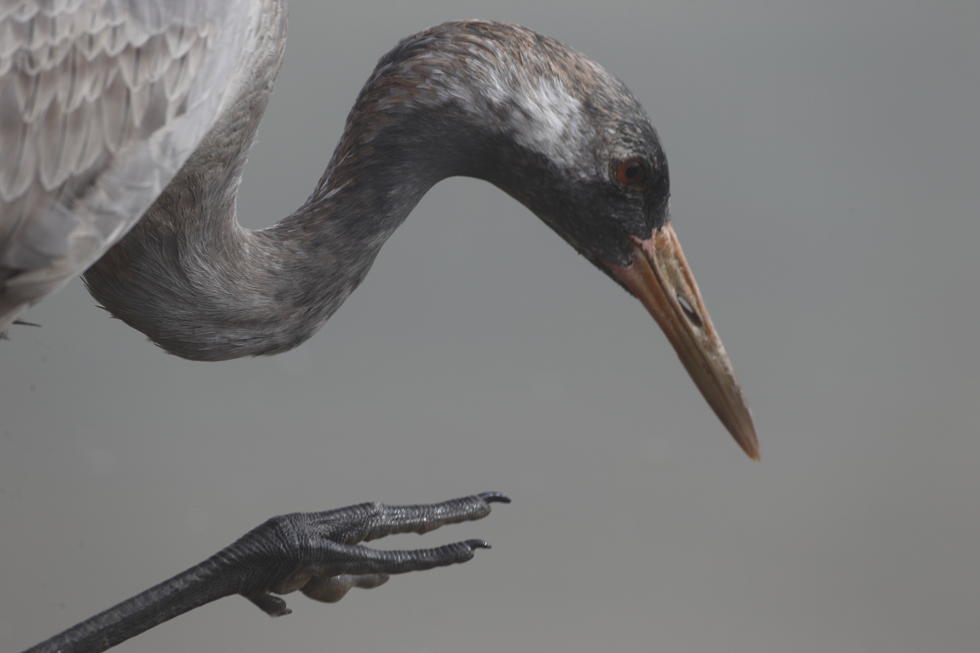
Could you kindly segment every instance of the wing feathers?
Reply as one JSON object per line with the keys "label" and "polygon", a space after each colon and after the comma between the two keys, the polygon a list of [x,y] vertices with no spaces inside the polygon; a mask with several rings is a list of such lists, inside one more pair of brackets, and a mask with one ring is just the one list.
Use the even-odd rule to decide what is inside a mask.
{"label": "wing feathers", "polygon": [[[242,44],[255,38],[251,22],[263,10],[256,1],[200,0],[0,0],[0,337],[15,314],[63,284],[119,238],[158,195],[201,140],[220,111],[229,76],[240,64]],[[277,0],[265,0],[271,9],[280,10]]]}
{"label": "wing feathers", "polygon": [[[0,210],[36,183],[53,195],[74,178],[90,178],[95,171],[88,169],[107,154],[114,154],[131,139],[144,139],[178,116],[207,49],[212,28],[207,25],[169,24],[160,3],[141,3],[142,20],[135,20],[112,1],[57,0],[49,2],[25,2],[0,14]],[[0,244],[6,228],[0,223]]]}

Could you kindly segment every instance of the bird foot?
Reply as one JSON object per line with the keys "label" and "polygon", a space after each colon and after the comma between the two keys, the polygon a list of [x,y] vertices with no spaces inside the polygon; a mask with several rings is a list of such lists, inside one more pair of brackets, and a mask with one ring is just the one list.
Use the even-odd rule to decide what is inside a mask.
{"label": "bird foot", "polygon": [[447,524],[480,519],[488,515],[494,502],[510,503],[509,499],[501,493],[485,493],[435,504],[402,506],[368,503],[325,512],[292,514],[273,518],[203,562],[29,649],[26,653],[53,653],[57,651],[102,651],[188,611],[225,596],[241,594],[269,615],[282,616],[291,612],[279,595],[298,590],[317,601],[337,602],[353,587],[371,588],[385,583],[391,575],[465,562],[473,557],[475,549],[490,547],[483,540],[469,540],[430,549],[398,551],[377,551],[358,544],[392,534],[409,532],[424,533]]}
{"label": "bird foot", "polygon": [[296,513],[273,518],[228,547],[218,556],[236,558],[248,569],[247,577],[262,579],[257,583],[250,582],[239,592],[270,616],[281,616],[292,613],[280,596],[298,590],[313,600],[331,603],[338,601],[353,587],[374,588],[388,581],[390,575],[422,570],[465,562],[472,558],[476,549],[491,547],[483,540],[468,540],[430,549],[378,551],[359,544],[393,534],[413,532],[422,534],[448,524],[480,519],[488,515],[494,502],[509,503],[510,499],[503,494],[490,492],[435,504],[392,506],[379,503],[367,503],[319,513]]}

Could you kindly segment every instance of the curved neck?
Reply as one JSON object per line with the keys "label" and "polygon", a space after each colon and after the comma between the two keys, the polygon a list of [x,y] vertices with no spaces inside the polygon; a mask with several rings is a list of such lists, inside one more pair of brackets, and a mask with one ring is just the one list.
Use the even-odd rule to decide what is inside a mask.
{"label": "curved neck", "polygon": [[[224,132],[242,120],[226,121],[215,129],[137,226],[84,275],[89,290],[109,312],[142,332],[169,352],[189,359],[212,360],[278,353],[295,347],[315,333],[365,277],[381,247],[430,187],[445,176],[468,172],[452,166],[458,145],[468,140],[463,124],[458,134],[447,133],[445,121],[436,135],[406,114],[401,122],[380,130],[364,126],[371,116],[354,111],[335,155],[313,194],[296,212],[270,228],[253,232],[238,225],[235,210],[238,183],[251,137],[232,152],[220,150]],[[216,150],[229,163],[214,165]]]}
{"label": "curved neck", "polygon": [[[248,150],[272,85],[251,84],[207,136],[196,152],[137,226],[84,275],[90,291],[103,306],[169,352],[189,359],[210,360],[279,353],[296,346],[315,333],[365,277],[378,251],[430,187],[447,176],[460,175],[483,178],[503,188],[535,210],[537,197],[521,197],[522,174],[546,168],[545,156],[535,151],[535,134],[547,129],[555,139],[555,115],[549,113],[536,123],[534,111],[557,109],[567,113],[573,100],[548,87],[531,108],[522,99],[535,79],[501,77],[513,62],[490,62],[473,55],[476,36],[458,33],[433,46],[432,39],[407,39],[381,60],[350,112],[343,136],[317,188],[301,208],[271,228],[252,232],[239,226],[234,213],[237,190]],[[572,129],[575,116],[562,115]]]}

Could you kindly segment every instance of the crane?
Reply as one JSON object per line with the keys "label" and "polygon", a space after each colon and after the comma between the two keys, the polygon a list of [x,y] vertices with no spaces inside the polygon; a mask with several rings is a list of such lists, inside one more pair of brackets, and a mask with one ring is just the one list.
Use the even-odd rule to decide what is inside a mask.
{"label": "crane", "polygon": [[[382,57],[354,103],[340,140],[318,184],[302,207],[267,229],[247,230],[236,221],[237,193],[249,151],[281,65],[285,44],[285,0],[22,0],[0,6],[0,334],[6,334],[28,308],[82,273],[88,290],[102,306],[171,354],[198,361],[283,353],[310,338],[363,280],[384,243],[434,184],[452,175],[488,180],[525,205],[578,252],[642,303],[661,327],[709,405],[749,457],[758,460],[759,447],[749,408],[670,222],[668,165],[660,141],[641,105],[624,84],[592,60],[554,40],[513,24],[479,20],[445,23],[404,39]],[[189,571],[201,591],[177,602],[190,609],[206,598],[240,591],[271,614],[286,610],[269,592],[298,588],[300,579],[365,576],[333,584],[372,585],[386,573],[462,561],[483,543],[469,540],[421,565],[386,567],[363,549],[339,567],[290,569],[285,580],[267,569],[257,589],[211,580],[212,569],[239,555],[226,550]],[[504,495],[490,494],[470,498],[441,523],[481,517]],[[375,532],[344,510],[357,526],[321,534],[332,552]],[[264,549],[248,540],[284,528],[304,528],[317,519],[301,515],[253,530],[234,551]],[[426,519],[378,530],[424,528]],[[152,606],[156,596],[137,596],[135,605]],[[91,642],[106,634],[89,622]],[[292,564],[299,553],[279,551]],[[335,596],[336,588],[309,594]]]}

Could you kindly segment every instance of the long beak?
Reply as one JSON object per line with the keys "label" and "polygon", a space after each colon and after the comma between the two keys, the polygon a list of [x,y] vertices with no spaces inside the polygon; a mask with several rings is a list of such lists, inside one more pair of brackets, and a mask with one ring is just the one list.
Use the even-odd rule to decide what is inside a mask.
{"label": "long beak", "polygon": [[660,326],[675,349],[682,363],[713,410],[748,456],[754,460],[759,460],[759,446],[751,414],[726,351],[712,323],[672,227],[668,224],[654,233],[649,240],[632,237],[635,248],[633,261],[624,267],[605,263],[610,270],[648,310]]}

